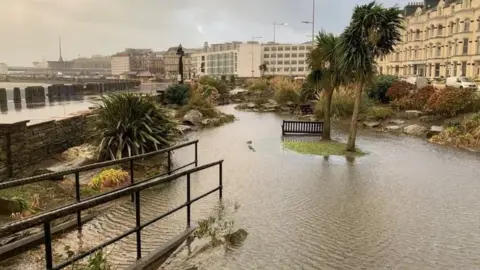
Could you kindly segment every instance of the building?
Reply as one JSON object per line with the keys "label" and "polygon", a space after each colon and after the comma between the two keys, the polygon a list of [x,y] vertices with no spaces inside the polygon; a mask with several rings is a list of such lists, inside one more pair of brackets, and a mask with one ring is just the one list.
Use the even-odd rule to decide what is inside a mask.
{"label": "building", "polygon": [[401,43],[396,46],[394,52],[378,60],[378,67],[380,73],[402,76],[417,75],[434,78],[465,75],[471,77],[480,77],[480,0],[424,0],[424,2],[410,3],[404,7],[405,29],[402,33],[403,39]]}
{"label": "building", "polygon": [[112,75],[118,76],[124,73],[138,72],[148,71],[158,76],[164,73],[165,67],[163,58],[150,49],[136,49],[128,48],[112,56],[111,59]]}
{"label": "building", "polygon": [[306,62],[307,53],[312,49],[312,42],[306,42],[301,44],[288,44],[268,43],[262,45],[262,63],[266,64],[268,70],[266,74],[271,75],[296,76],[306,76],[309,71],[308,65]]}
{"label": "building", "polygon": [[192,55],[192,66],[194,67],[196,74],[203,75],[207,75],[217,77],[234,75],[240,77],[260,77],[260,72],[259,67],[261,64],[261,45],[257,42],[241,43],[243,42],[229,42],[231,43],[213,44],[210,46],[206,42],[202,51]]}
{"label": "building", "polygon": [[7,75],[8,73],[8,66],[6,64],[2,63],[0,63],[0,75]]}
{"label": "building", "polygon": [[[165,77],[168,79],[177,79],[179,74],[179,55],[177,55],[177,51],[178,47],[171,47],[165,52],[157,54],[160,57],[162,57],[164,63],[165,69]],[[195,71],[192,65],[192,54],[197,52],[199,50],[183,48],[184,52],[183,61],[183,73],[184,79],[189,79],[194,77]]]}

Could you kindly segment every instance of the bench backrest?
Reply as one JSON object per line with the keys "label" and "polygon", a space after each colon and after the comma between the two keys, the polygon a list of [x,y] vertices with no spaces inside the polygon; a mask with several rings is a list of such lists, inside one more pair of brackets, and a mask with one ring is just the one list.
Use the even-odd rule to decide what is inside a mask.
{"label": "bench backrest", "polygon": [[282,127],[282,132],[283,134],[288,133],[296,133],[315,134],[319,134],[323,133],[323,122],[321,121],[312,122],[302,121],[285,121],[284,119]]}

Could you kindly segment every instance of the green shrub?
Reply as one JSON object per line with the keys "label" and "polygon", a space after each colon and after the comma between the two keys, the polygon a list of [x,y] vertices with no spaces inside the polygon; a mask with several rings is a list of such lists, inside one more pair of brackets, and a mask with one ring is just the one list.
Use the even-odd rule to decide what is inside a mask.
{"label": "green shrub", "polygon": [[[333,93],[331,105],[331,116],[344,117],[351,116],[353,113],[355,101],[355,97],[354,92],[350,90],[342,89]],[[317,95],[317,103],[315,109],[315,114],[318,118],[323,119],[324,95],[325,94],[321,93]]]}
{"label": "green shrub", "polygon": [[129,93],[123,93],[104,96],[97,105],[98,111],[98,115],[96,123],[96,128],[100,133],[100,137],[99,150],[101,159],[118,159],[157,150],[170,145],[177,130],[176,123],[171,120],[167,111],[156,103],[154,97],[150,96],[142,96]]}
{"label": "green shrub", "polygon": [[383,120],[393,115],[393,111],[391,108],[387,107],[375,106],[371,106],[373,107],[368,107],[366,110],[366,114],[368,118],[378,120]]}
{"label": "green shrub", "polygon": [[209,118],[213,118],[218,116],[219,114],[218,110],[215,107],[211,98],[205,98],[205,93],[203,90],[204,87],[211,87],[209,86],[204,86],[200,85],[199,87],[193,87],[191,93],[190,99],[188,103],[179,110],[179,114],[183,116],[190,110],[197,110],[202,113],[202,115]]}
{"label": "green shrub", "polygon": [[389,96],[387,96],[387,92],[390,87],[391,87],[393,83],[398,81],[398,77],[390,75],[380,75],[375,78],[375,79],[373,83],[366,89],[367,96],[371,99],[385,104],[389,102],[390,100]]}
{"label": "green shrub", "polygon": [[430,114],[449,116],[454,116],[463,111],[473,103],[474,99],[474,93],[472,90],[468,89],[455,88],[451,87],[445,87],[442,91],[438,91],[433,94],[425,105],[424,111]]}
{"label": "green shrub", "polygon": [[208,85],[214,87],[221,95],[226,94],[228,94],[228,88],[225,81],[220,81],[214,78],[207,76],[203,76],[199,79],[198,83],[204,85]]}
{"label": "green shrub", "polygon": [[250,91],[254,91],[252,92],[259,91],[263,91],[268,89],[268,83],[266,80],[262,79],[249,79],[246,81],[247,89]]}
{"label": "green shrub", "polygon": [[190,90],[188,85],[186,84],[173,84],[175,85],[170,85],[165,91],[165,98],[168,103],[172,104],[176,104],[181,106],[186,104],[188,102]]}
{"label": "green shrub", "polygon": [[386,96],[387,97],[391,100],[397,100],[402,98],[408,96],[410,92],[416,89],[415,85],[409,83],[404,81],[397,81],[392,83],[392,85],[388,88]]}
{"label": "green shrub", "polygon": [[89,181],[88,186],[94,190],[101,190],[104,188],[116,187],[128,182],[130,179],[129,173],[125,171],[118,169],[106,169],[93,178]]}
{"label": "green shrub", "polygon": [[297,82],[295,82],[288,78],[274,78],[271,83],[274,93],[275,100],[281,104],[285,104],[285,103],[289,102],[300,103],[300,91],[301,85]]}

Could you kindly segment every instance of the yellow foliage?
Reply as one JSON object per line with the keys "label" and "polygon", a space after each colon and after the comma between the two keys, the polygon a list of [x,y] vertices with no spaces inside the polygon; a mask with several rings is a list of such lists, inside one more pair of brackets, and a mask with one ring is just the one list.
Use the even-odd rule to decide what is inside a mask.
{"label": "yellow foliage", "polygon": [[104,188],[111,187],[115,187],[123,184],[127,182],[130,178],[129,173],[125,171],[118,169],[106,169],[108,170],[104,170],[90,181],[88,184],[89,187],[95,190],[100,190]]}
{"label": "yellow foliage", "polygon": [[300,95],[302,84],[301,82],[295,81],[289,78],[283,77],[274,77],[271,81],[272,88],[275,92],[275,99],[280,103],[285,103],[290,101],[296,103],[300,103]]}
{"label": "yellow foliage", "polygon": [[472,149],[480,149],[480,119],[466,119],[457,127],[449,127],[439,134],[431,138],[430,141],[436,143],[441,144],[445,144],[460,147]]}

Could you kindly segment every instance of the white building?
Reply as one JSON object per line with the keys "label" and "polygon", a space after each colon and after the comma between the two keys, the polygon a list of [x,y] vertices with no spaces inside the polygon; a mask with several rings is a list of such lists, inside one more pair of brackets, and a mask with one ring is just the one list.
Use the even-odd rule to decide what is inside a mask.
{"label": "white building", "polygon": [[8,66],[6,64],[2,63],[0,63],[0,75],[7,75],[8,73]]}
{"label": "white building", "polygon": [[309,71],[306,61],[307,53],[312,49],[311,42],[300,44],[281,44],[275,43],[260,44],[256,42],[250,42],[246,43],[238,42],[229,42],[231,43],[213,44],[210,47],[206,42],[202,52],[192,54],[192,64],[197,75],[206,75],[218,77],[224,75],[235,75],[238,77],[259,77],[262,75],[259,66],[266,63],[267,69],[266,75],[299,76],[306,76]]}
{"label": "white building", "polygon": [[262,63],[266,64],[267,68],[267,75],[299,76],[306,76],[309,71],[306,61],[306,57],[308,53],[312,48],[311,42],[300,44],[276,44],[270,43],[262,45]]}
{"label": "white building", "polygon": [[243,42],[229,42],[231,43],[213,44],[210,47],[206,42],[202,52],[192,53],[192,65],[196,75],[207,75],[217,77],[224,75],[228,76],[233,75],[240,77],[260,77],[260,72],[259,67],[261,64],[261,45],[257,42],[241,43]]}
{"label": "white building", "polygon": [[122,74],[130,71],[130,57],[128,56],[112,56],[111,61],[111,71],[113,76],[119,76]]}

